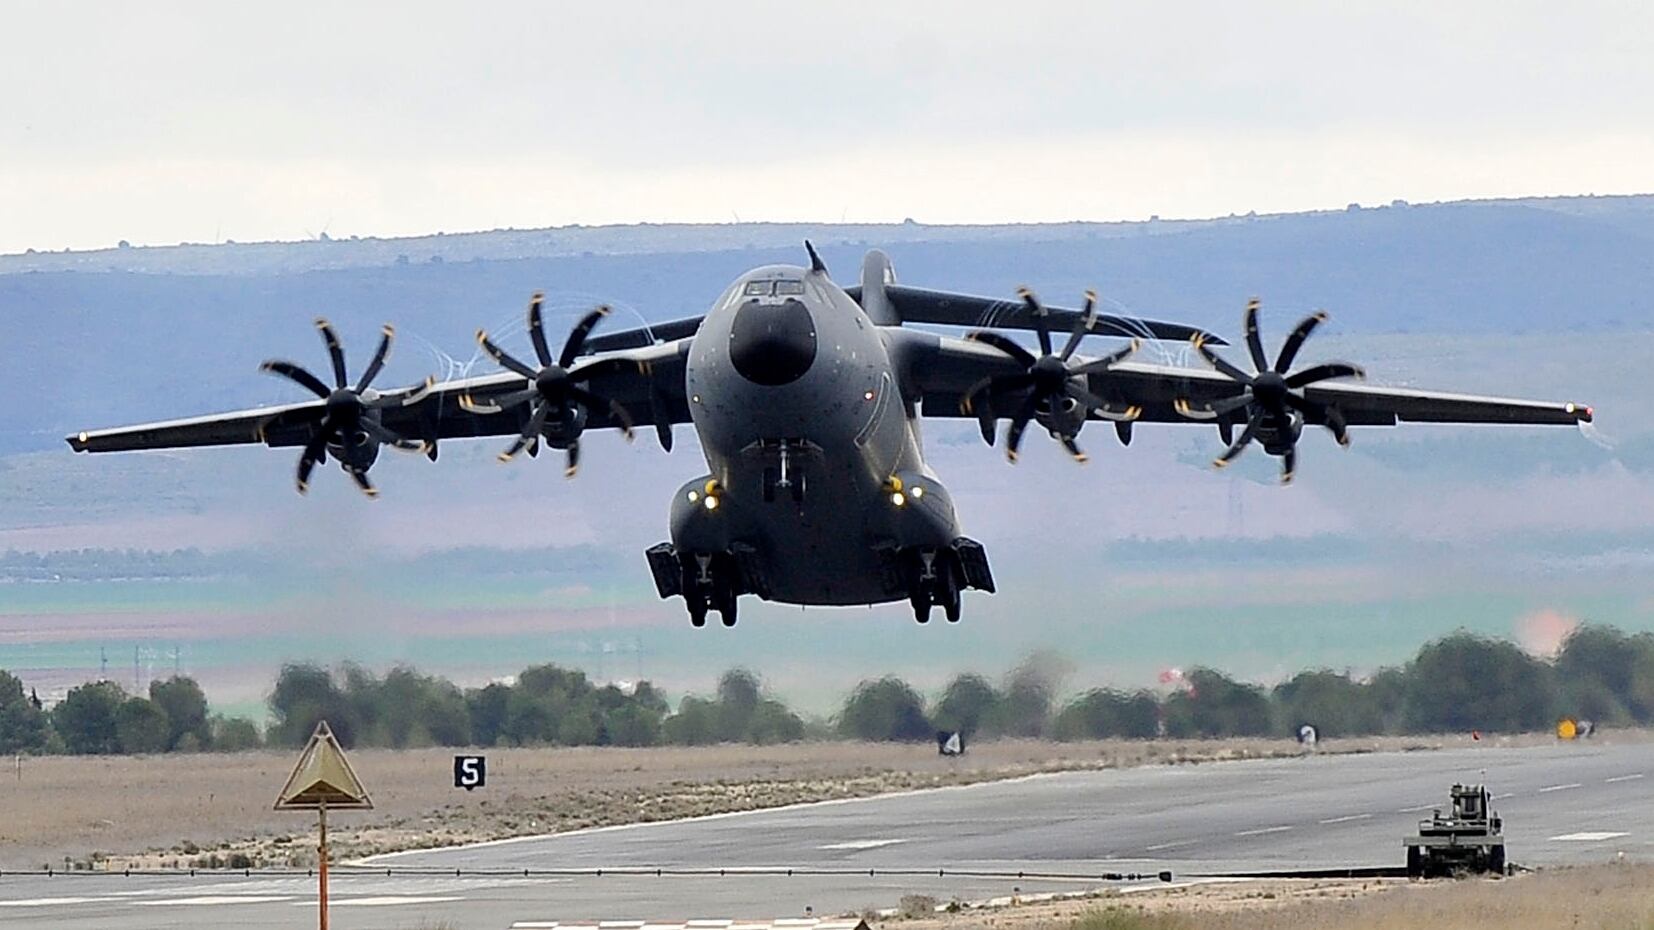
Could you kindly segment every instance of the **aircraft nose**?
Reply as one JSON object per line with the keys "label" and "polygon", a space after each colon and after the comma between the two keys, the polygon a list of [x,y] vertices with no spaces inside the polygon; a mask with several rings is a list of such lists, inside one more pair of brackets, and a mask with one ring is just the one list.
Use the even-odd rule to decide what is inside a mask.
{"label": "aircraft nose", "polygon": [[750,301],[738,309],[731,328],[730,356],[733,366],[747,380],[763,386],[779,386],[795,381],[807,372],[815,359],[817,348],[815,328],[808,308],[801,301],[790,299],[780,304],[767,304]]}

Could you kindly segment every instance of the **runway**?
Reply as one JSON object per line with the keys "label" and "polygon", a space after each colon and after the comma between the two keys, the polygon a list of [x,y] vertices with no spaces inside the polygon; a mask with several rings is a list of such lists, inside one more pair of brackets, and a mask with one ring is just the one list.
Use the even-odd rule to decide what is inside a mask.
{"label": "runway", "polygon": [[[1179,877],[1196,873],[1400,864],[1401,840],[1432,807],[1443,806],[1452,782],[1486,780],[1504,817],[1512,862],[1537,865],[1601,862],[1617,856],[1654,860],[1654,744],[1598,744],[1333,756],[1079,772],[667,823],[611,828],[374,858],[377,867],[510,870],[618,867],[987,870],[1090,874],[1170,870]],[[865,873],[810,877],[742,874],[700,877],[486,877],[343,876],[334,882],[335,927],[394,928],[441,920],[463,928],[507,928],[517,922],[590,918],[783,917],[892,906],[908,893],[967,899],[1099,885],[1095,879],[1060,880],[869,876]],[[202,878],[40,877],[0,877],[0,924],[89,927],[196,926],[288,927],[314,906],[314,883],[301,877]]]}

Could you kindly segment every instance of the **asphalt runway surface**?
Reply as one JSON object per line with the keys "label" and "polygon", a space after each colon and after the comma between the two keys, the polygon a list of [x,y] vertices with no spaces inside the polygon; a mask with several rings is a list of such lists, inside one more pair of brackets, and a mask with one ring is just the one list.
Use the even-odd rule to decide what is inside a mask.
{"label": "asphalt runway surface", "polygon": [[[1433,807],[1444,806],[1452,783],[1486,781],[1504,818],[1512,862],[1534,865],[1605,862],[1618,856],[1654,861],[1654,746],[1601,743],[1334,756],[1080,772],[648,825],[629,826],[377,857],[370,863],[380,869],[478,870],[659,868],[733,870],[725,875],[563,877],[338,874],[331,887],[337,928],[410,928],[444,922],[458,928],[510,928],[513,924],[552,920],[788,917],[895,906],[905,893],[975,900],[1007,895],[1099,887],[1101,873],[1171,871],[1179,882],[1197,874],[1402,864],[1402,840]],[[314,920],[315,883],[303,877],[28,876],[0,876],[0,925],[26,927],[291,927]],[[1072,878],[935,876],[936,869],[1063,874]],[[829,875],[741,874],[741,869],[843,870]],[[891,869],[930,871],[926,876],[866,874]]]}

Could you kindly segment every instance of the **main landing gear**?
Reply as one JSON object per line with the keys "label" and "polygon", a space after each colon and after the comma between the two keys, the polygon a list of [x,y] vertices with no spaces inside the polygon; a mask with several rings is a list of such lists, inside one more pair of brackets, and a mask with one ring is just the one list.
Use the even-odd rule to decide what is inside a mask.
{"label": "main landing gear", "polygon": [[931,608],[938,606],[942,608],[949,623],[957,623],[961,616],[961,593],[965,583],[964,573],[953,550],[919,549],[909,553],[908,579],[909,595],[917,623],[929,623]]}

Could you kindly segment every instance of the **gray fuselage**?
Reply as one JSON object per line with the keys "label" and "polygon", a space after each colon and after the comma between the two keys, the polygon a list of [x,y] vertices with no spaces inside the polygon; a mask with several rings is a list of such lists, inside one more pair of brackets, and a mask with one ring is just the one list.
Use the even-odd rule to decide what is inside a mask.
{"label": "gray fuselage", "polygon": [[[916,421],[901,388],[884,331],[823,272],[778,264],[757,269],[739,278],[713,305],[695,337],[686,365],[686,394],[710,473],[684,485],[674,499],[671,524],[673,543],[684,552],[746,551],[765,581],[764,598],[787,603],[849,605],[890,601],[906,596],[897,561],[902,549],[944,547],[960,535],[950,498],[923,461]],[[718,496],[714,506],[706,506],[708,493]]]}

